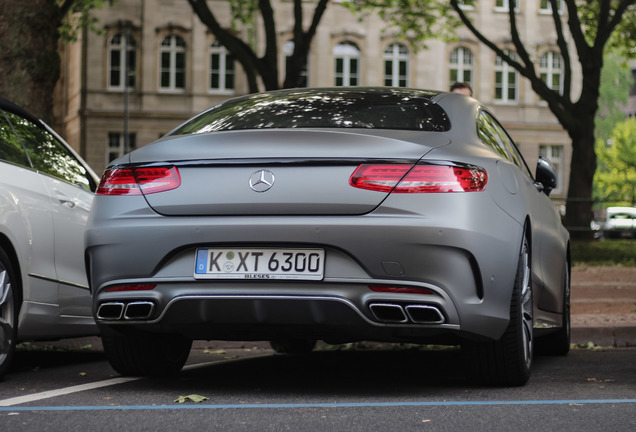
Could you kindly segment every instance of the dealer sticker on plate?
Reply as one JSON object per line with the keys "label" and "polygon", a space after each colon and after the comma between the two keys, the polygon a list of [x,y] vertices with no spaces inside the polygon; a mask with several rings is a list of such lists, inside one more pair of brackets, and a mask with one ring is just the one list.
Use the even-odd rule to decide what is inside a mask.
{"label": "dealer sticker on plate", "polygon": [[324,257],[325,253],[323,249],[267,249],[237,248],[233,249],[227,248],[203,248],[196,251],[195,278],[220,279],[285,279],[322,280],[324,271]]}

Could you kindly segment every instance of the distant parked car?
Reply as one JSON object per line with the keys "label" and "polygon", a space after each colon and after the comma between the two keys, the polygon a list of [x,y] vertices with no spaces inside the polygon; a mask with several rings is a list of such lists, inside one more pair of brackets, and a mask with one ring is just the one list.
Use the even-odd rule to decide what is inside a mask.
{"label": "distant parked car", "polygon": [[83,256],[83,234],[96,187],[99,179],[86,163],[45,123],[9,101],[0,98],[0,377],[5,373],[13,356],[17,340],[50,340],[98,333],[92,314]]}
{"label": "distant parked car", "polygon": [[602,236],[606,238],[636,238],[636,207],[608,207],[606,210],[606,215],[601,225]]}
{"label": "distant parked car", "polygon": [[472,376],[491,384],[521,385],[528,380],[537,336],[542,336],[545,353],[566,354],[569,348],[569,237],[548,194],[557,185],[554,165],[541,157],[534,173],[495,117],[474,99],[459,94],[405,89],[344,87],[325,89],[297,89],[252,95],[230,100],[193,118],[162,139],[112,162],[101,179],[86,233],[86,256],[95,313],[109,362],[121,374],[158,375],[178,372],[188,356],[192,339],[269,340],[276,351],[284,353],[311,352],[317,340],[340,343],[364,340],[462,345]]}

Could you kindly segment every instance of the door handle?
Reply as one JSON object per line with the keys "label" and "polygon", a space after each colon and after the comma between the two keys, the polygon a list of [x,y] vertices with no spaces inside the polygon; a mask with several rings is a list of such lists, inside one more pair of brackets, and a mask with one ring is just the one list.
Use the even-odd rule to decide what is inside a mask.
{"label": "door handle", "polygon": [[56,192],[59,202],[63,205],[65,205],[70,208],[74,208],[76,204],[75,203],[74,201],[64,194],[59,192]]}

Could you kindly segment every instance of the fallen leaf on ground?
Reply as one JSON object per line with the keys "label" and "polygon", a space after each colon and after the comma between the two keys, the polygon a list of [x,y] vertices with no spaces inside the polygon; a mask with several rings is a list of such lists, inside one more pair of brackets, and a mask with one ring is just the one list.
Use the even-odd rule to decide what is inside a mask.
{"label": "fallen leaf on ground", "polygon": [[199,395],[194,394],[185,396],[180,396],[173,402],[184,403],[187,401],[190,401],[195,403],[199,403],[206,400],[209,400],[209,398]]}

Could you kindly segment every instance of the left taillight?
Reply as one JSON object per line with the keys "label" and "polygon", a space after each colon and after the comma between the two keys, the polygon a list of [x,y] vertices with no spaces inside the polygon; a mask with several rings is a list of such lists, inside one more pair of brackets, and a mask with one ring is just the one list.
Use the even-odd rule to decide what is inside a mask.
{"label": "left taillight", "polygon": [[168,167],[143,167],[121,168],[116,167],[105,171],[103,175],[96,193],[99,195],[136,195],[149,194],[168,191],[179,187],[181,183],[181,178],[178,169],[172,165]]}
{"label": "left taillight", "polygon": [[481,191],[485,189],[488,177],[485,169],[473,165],[457,164],[420,163],[415,165],[409,164],[360,164],[349,179],[349,184],[354,187],[382,192],[405,193],[434,193],[457,192],[468,192]]}

